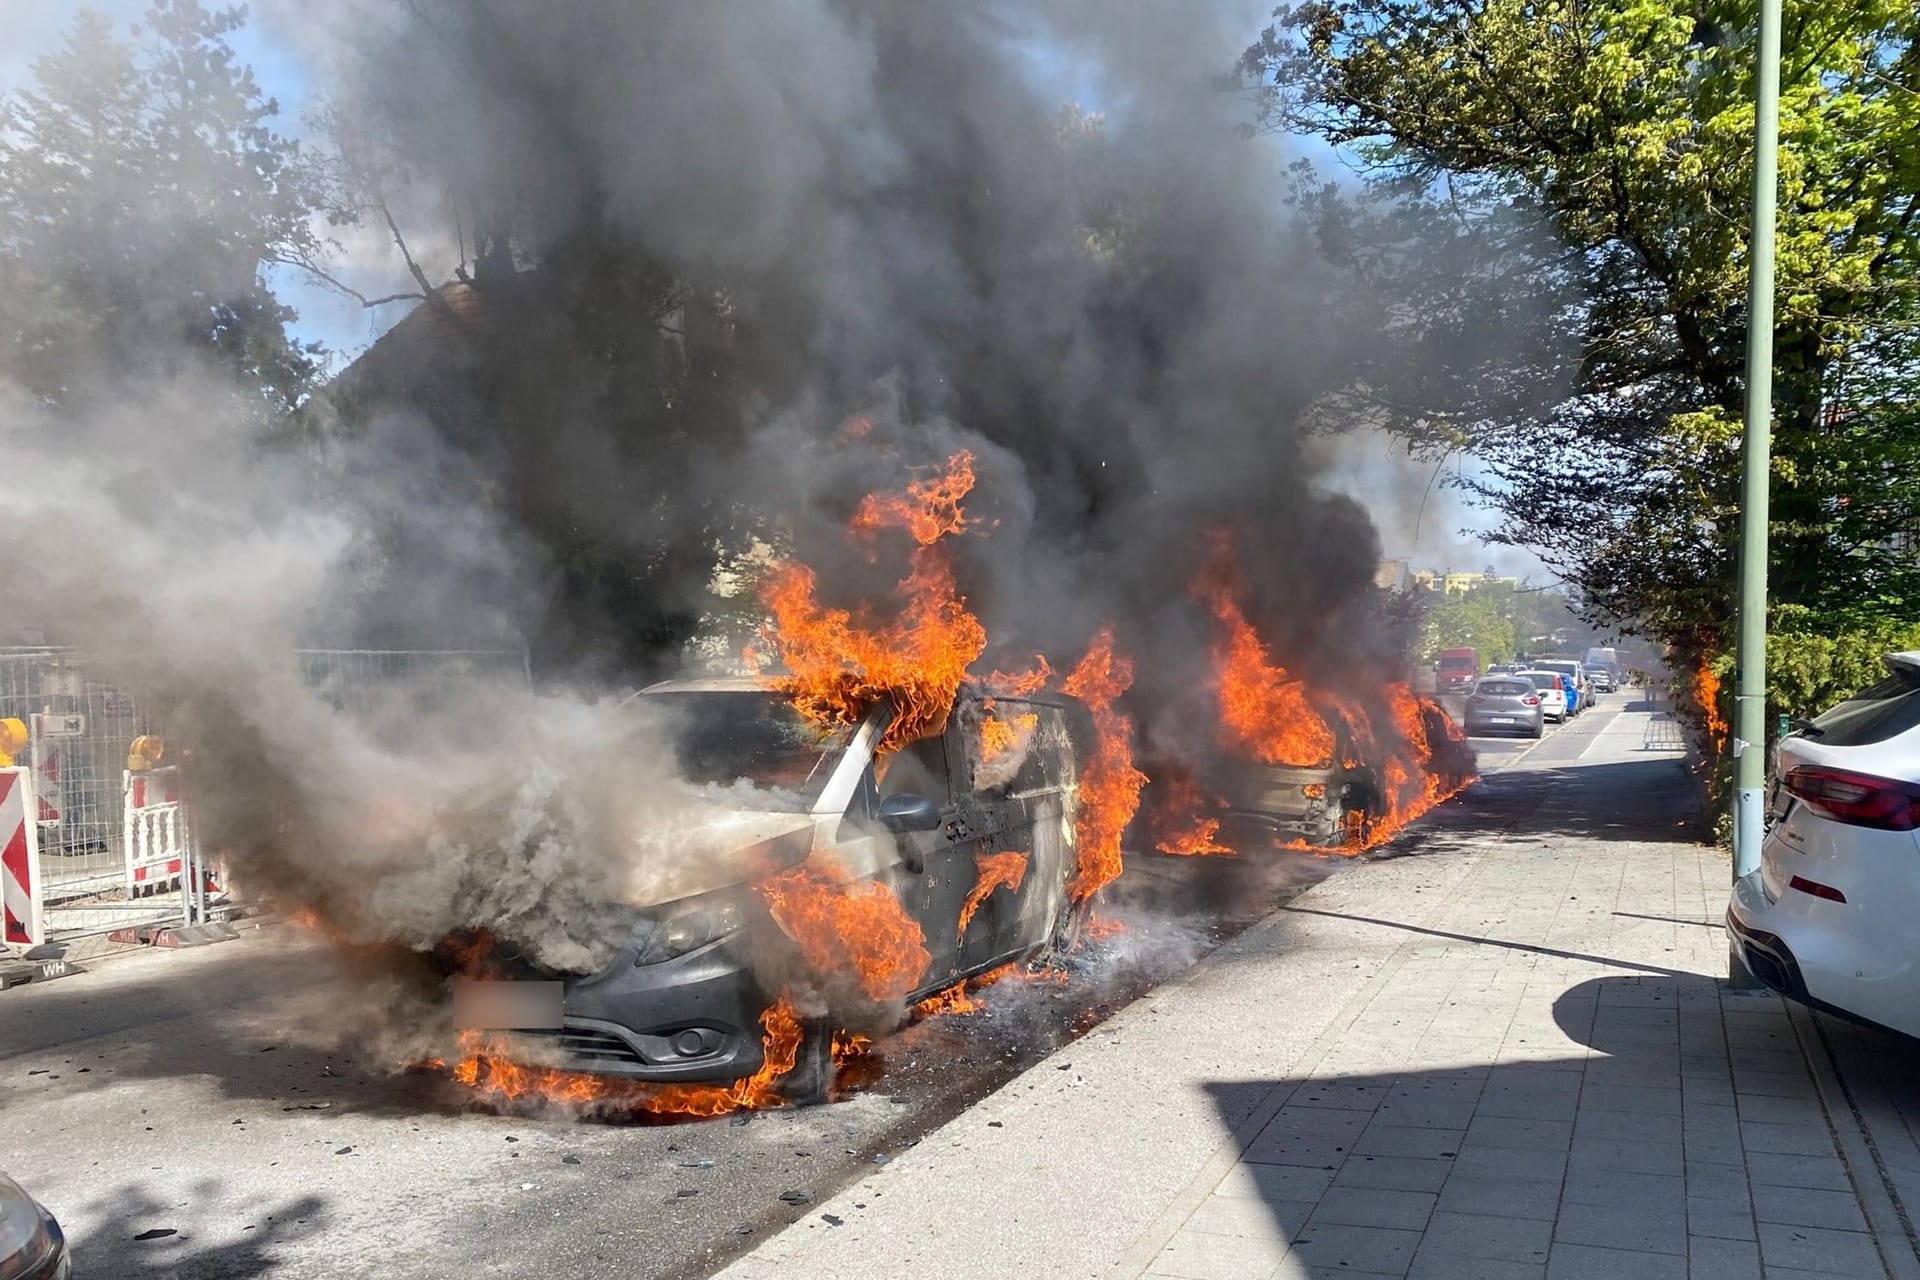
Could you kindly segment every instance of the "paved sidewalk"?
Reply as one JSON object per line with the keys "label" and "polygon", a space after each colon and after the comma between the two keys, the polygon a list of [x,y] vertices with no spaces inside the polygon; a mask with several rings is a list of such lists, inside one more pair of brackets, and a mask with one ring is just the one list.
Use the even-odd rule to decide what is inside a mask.
{"label": "paved sidewalk", "polygon": [[[724,1273],[729,1276],[1147,1276],[1204,1280],[1273,1280],[1277,1277],[1875,1277],[1920,1278],[1899,1189],[1920,1175],[1897,1089],[1920,1056],[1871,1033],[1836,1031],[1776,998],[1727,991],[1721,918],[1729,869],[1724,855],[1686,840],[1691,787],[1678,753],[1644,712],[1604,711],[1555,736],[1484,782],[1392,857],[1351,867],[933,1135],[906,1157],[811,1214]],[[1826,1047],[1874,1064],[1858,1091],[1845,1088]]]}

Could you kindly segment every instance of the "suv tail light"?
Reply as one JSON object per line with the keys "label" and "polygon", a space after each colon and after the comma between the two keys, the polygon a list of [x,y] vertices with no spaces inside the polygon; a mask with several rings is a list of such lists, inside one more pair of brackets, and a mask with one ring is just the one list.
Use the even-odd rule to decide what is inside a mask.
{"label": "suv tail light", "polygon": [[1802,766],[1789,771],[1782,782],[1786,789],[1816,814],[1847,824],[1883,830],[1908,831],[1920,828],[1920,786],[1859,773],[1824,767]]}

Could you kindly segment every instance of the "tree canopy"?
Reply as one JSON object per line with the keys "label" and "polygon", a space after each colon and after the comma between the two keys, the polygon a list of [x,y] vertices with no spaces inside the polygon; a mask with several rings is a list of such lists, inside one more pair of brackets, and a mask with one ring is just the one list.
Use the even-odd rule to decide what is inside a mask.
{"label": "tree canopy", "polygon": [[131,379],[193,351],[231,371],[270,411],[283,412],[300,402],[319,370],[315,348],[294,342],[285,330],[294,313],[274,296],[263,274],[272,263],[311,259],[319,248],[312,220],[319,203],[315,176],[297,144],[273,130],[277,110],[225,39],[244,19],[243,9],[209,10],[193,0],[158,0],[128,41],[99,12],[81,11],[63,45],[35,62],[33,83],[0,102],[0,371],[49,401],[85,393],[84,379],[112,369]]}
{"label": "tree canopy", "polygon": [[[1422,448],[1471,450],[1489,470],[1473,487],[1502,517],[1496,539],[1537,548],[1606,618],[1644,627],[1698,655],[1729,633],[1744,377],[1755,4],[1746,0],[1316,0],[1284,9],[1246,58],[1271,127],[1317,134],[1352,155],[1367,180],[1358,194],[1306,173],[1301,190],[1331,251],[1368,287],[1356,295],[1382,310],[1378,359],[1359,391]],[[1920,618],[1920,577],[1907,535],[1920,511],[1920,433],[1914,432],[1920,287],[1920,12],[1907,0],[1786,0],[1783,46],[1772,572],[1773,597],[1835,627],[1873,616]],[[1532,311],[1531,338],[1494,345],[1485,340],[1487,317]]]}

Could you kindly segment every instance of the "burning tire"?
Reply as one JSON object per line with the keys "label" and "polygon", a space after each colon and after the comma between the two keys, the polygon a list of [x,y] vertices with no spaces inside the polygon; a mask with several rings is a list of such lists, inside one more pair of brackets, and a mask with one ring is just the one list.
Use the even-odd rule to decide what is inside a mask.
{"label": "burning tire", "polygon": [[777,1082],[778,1093],[789,1103],[801,1107],[829,1102],[835,1072],[834,1029],[830,1023],[820,1020],[812,1020],[803,1024],[802,1038],[792,1071]]}

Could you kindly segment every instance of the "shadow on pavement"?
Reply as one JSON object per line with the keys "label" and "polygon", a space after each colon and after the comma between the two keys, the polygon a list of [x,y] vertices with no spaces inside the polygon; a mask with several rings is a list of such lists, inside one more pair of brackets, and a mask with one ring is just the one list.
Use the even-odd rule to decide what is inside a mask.
{"label": "shadow on pavement", "polygon": [[[1335,1044],[1329,1057],[1370,1062],[1406,1057],[1406,1068],[1318,1072],[1311,1078],[1221,1081],[1207,1087],[1221,1122],[1233,1132],[1239,1162],[1174,1237],[1156,1266],[1176,1275],[1196,1259],[1285,1244],[1304,1274],[1681,1276],[1713,1256],[1712,1274],[1770,1275],[1828,1257],[1834,1273],[1877,1274],[1878,1257],[1832,1137],[1794,1021],[1776,1000],[1723,1005],[1720,981],[1695,973],[1606,977],[1572,984],[1547,1008],[1469,991],[1437,1002],[1429,1015],[1391,1010],[1357,1051]],[[1920,1101],[1914,1070],[1920,1046],[1892,1035],[1832,1023],[1843,1077],[1859,1069],[1848,1058],[1872,1055],[1897,1095],[1889,1104],[1909,1118]],[[1920,1165],[1904,1170],[1882,1150],[1880,1175],[1903,1195],[1920,1184]],[[1484,1053],[1454,1051],[1477,1020],[1497,1029],[1480,1035]],[[1804,1203],[1819,1198],[1824,1228],[1807,1226]]]}
{"label": "shadow on pavement", "polygon": [[[1727,1167],[1744,1161],[1731,1105],[1715,1108],[1718,1130],[1681,1117],[1683,1063],[1688,1082],[1718,1080],[1733,1102],[1717,982],[1699,975],[1648,971],[1657,976],[1596,978],[1567,988],[1536,1027],[1518,1019],[1504,1046],[1481,1060],[1445,1061],[1375,1072],[1327,1073],[1300,1079],[1220,1081],[1207,1087],[1222,1124],[1235,1132],[1240,1163],[1187,1223],[1187,1231],[1284,1241],[1310,1273],[1538,1274],[1547,1264],[1563,1204],[1617,1203],[1622,1195],[1646,1193],[1650,1250],[1687,1256],[1686,1193],[1687,1160],[1701,1154]],[[1409,1030],[1404,1053],[1417,1064],[1424,1036]],[[1799,1049],[1787,1030],[1778,1049]],[[1752,1215],[1742,1200],[1727,1211]]]}
{"label": "shadow on pavement", "polygon": [[[195,1186],[185,1203],[161,1203],[142,1185],[129,1186],[96,1201],[89,1210],[108,1224],[70,1238],[74,1277],[112,1277],[116,1280],[242,1280],[271,1274],[282,1264],[277,1252],[280,1246],[318,1234],[327,1228],[326,1202],[317,1195],[305,1196],[263,1212],[244,1229],[242,1238],[216,1244],[200,1244],[196,1238],[195,1220],[209,1216],[201,1207],[222,1197],[222,1186],[206,1181]],[[220,1216],[232,1218],[231,1210],[222,1210]]]}
{"label": "shadow on pavement", "polygon": [[1473,943],[1477,945],[1520,951],[1556,958],[1590,962],[1599,965],[1631,969],[1647,974],[1675,977],[1689,976],[1685,971],[1531,944],[1435,929],[1408,923],[1306,907],[1286,906],[1279,909],[1283,913],[1322,916],[1381,926],[1428,937]]}

